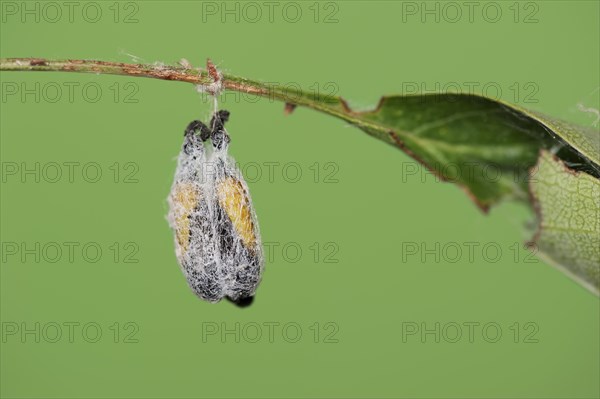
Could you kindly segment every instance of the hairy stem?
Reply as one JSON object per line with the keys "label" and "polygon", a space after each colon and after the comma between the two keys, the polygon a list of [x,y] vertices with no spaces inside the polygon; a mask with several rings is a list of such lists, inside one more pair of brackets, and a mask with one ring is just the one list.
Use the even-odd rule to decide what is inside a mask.
{"label": "hairy stem", "polygon": [[[0,58],[0,71],[71,72],[118,75],[150,78],[183,82],[199,85],[208,85],[214,82],[206,69],[196,68],[189,68],[182,66],[135,64],[89,60],[50,60],[39,58]],[[339,97],[317,93],[310,93],[279,85],[250,80],[229,74],[223,74],[222,81],[222,89],[247,93],[281,101],[288,104],[304,106],[335,116],[353,123],[358,123]],[[287,107],[288,112],[294,107]]]}

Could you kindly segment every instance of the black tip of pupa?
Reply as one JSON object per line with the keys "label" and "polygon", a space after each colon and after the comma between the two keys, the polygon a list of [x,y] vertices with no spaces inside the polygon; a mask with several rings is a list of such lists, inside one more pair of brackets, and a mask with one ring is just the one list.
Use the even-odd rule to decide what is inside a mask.
{"label": "black tip of pupa", "polygon": [[241,308],[249,307],[253,302],[254,300],[254,296],[250,296],[248,297],[243,297],[239,298],[236,300],[234,300],[228,297],[226,297],[230,302]]}

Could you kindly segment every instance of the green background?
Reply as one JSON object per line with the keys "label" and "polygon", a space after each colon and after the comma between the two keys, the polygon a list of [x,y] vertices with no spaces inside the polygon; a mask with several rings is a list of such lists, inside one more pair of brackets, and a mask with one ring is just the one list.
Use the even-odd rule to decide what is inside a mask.
{"label": "green background", "polygon": [[[103,173],[101,181],[89,184],[77,172],[71,184],[64,175],[57,183],[5,175],[1,188],[1,241],[43,245],[54,242],[98,243],[104,251],[99,261],[91,264],[76,251],[73,263],[65,254],[55,263],[5,255],[1,267],[1,317],[3,328],[40,326],[40,336],[3,333],[1,347],[1,395],[6,398],[203,397],[361,397],[594,398],[599,396],[599,299],[545,263],[530,260],[522,249],[515,256],[514,248],[531,237],[532,215],[523,204],[503,203],[484,216],[458,187],[437,182],[429,175],[408,176],[401,171],[415,164],[408,156],[335,119],[302,108],[285,117],[281,103],[227,94],[220,104],[231,111],[232,155],[243,165],[262,165],[262,178],[248,179],[264,242],[279,242],[251,308],[239,309],[225,302],[213,305],[198,300],[188,288],[175,259],[172,234],[166,222],[166,202],[185,125],[194,118],[206,119],[211,109],[188,84],[124,77],[55,73],[2,73],[1,156],[4,165],[97,162]],[[298,23],[287,22],[278,7],[271,23],[265,10],[258,21],[203,15],[203,3],[188,1],[144,1],[117,4],[119,22],[115,22],[113,1],[98,2],[104,14],[98,23],[87,23],[76,10],[73,23],[65,15],[55,23],[3,14],[0,43],[1,57],[49,57],[134,62],[128,53],[150,62],[174,63],[182,57],[201,67],[209,56],[225,71],[251,78],[324,89],[329,81],[354,107],[369,108],[383,94],[401,93],[413,81],[431,91],[450,82],[486,84],[501,88],[501,98],[588,126],[593,119],[577,110],[577,103],[598,108],[600,7],[597,1],[495,2],[502,12],[500,22],[487,22],[478,7],[471,22],[466,14],[457,21],[439,2],[440,18],[403,15],[403,3],[387,1],[340,1],[317,4],[320,13],[315,24],[314,2],[298,2],[303,14]],[[459,260],[402,255],[405,243],[443,248],[454,242],[464,250]],[[403,335],[403,326],[442,327],[479,322],[471,343],[465,326],[457,343],[451,329],[436,342],[434,335]],[[34,95],[7,95],[7,89],[37,84],[48,91],[36,103]],[[87,342],[80,329],[87,323],[97,323],[103,331],[98,343]],[[97,103],[86,100],[80,87],[96,81],[103,92]],[[503,251],[496,263],[485,261],[480,248],[491,242]],[[282,167],[298,163],[303,177],[294,184],[283,178]],[[480,328],[488,322],[502,327],[502,336],[493,344]],[[285,259],[281,248],[291,242],[303,250],[297,263]],[[136,183],[124,183],[127,162],[137,164]],[[136,263],[123,262],[130,242],[137,246]],[[61,340],[51,342],[53,322],[63,326]],[[467,258],[465,243],[480,243],[473,260]],[[66,338],[68,322],[79,323],[72,343]],[[296,330],[281,331],[285,324],[301,327],[301,339],[292,343]],[[325,183],[328,163],[335,164],[335,182]],[[279,162],[271,182],[266,175],[268,162]],[[65,84],[80,82],[70,103]],[[64,89],[57,102],[50,102],[56,84]],[[238,322],[241,333],[221,335],[223,327],[233,330]],[[266,323],[278,323],[270,343]],[[126,14],[135,10],[136,23],[123,23]],[[121,172],[115,184],[112,166],[117,161]],[[338,22],[324,23],[325,16],[333,11]],[[121,249],[116,260],[110,246],[116,241]],[[216,335],[204,334],[208,325],[220,328]],[[253,343],[256,325],[261,326],[262,338]],[[337,263],[325,262],[333,247]],[[125,95],[135,89],[134,102],[125,102]],[[115,344],[113,323],[118,323],[120,333]],[[523,23],[533,11],[538,22]],[[127,339],[131,321],[138,331]],[[314,163],[321,171],[315,184]],[[521,331],[515,343],[514,322]],[[322,249],[315,259],[314,242]],[[521,91],[515,99],[514,82]]]}

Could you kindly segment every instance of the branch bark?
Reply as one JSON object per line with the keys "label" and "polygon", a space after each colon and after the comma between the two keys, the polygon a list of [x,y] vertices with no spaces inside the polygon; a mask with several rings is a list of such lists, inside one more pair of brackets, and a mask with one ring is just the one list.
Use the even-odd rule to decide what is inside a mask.
{"label": "branch bark", "polygon": [[[40,58],[0,58],[0,71],[68,72],[119,75],[123,76],[142,77],[190,83],[196,85],[208,85],[214,82],[207,69],[157,64],[153,65],[141,64],[133,64],[92,60],[51,60]],[[224,73],[221,80],[223,89],[247,93],[281,101],[288,104],[308,107],[340,118],[350,122],[355,122],[350,110],[345,106],[345,102],[339,97],[314,93],[310,93],[280,85],[256,81]]]}

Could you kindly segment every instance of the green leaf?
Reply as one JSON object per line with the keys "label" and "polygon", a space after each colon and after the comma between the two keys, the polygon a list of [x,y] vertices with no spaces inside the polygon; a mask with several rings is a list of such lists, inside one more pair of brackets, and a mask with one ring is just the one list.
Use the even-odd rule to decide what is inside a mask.
{"label": "green leaf", "polygon": [[383,97],[373,111],[354,112],[341,99],[343,114],[337,115],[371,135],[403,150],[446,181],[454,182],[464,189],[479,207],[485,211],[492,205],[506,198],[528,201],[528,170],[535,165],[540,149],[553,149],[563,158],[571,163],[583,165],[597,171],[600,160],[600,136],[591,129],[577,126],[505,103],[480,96],[453,94],[431,94],[425,95]]}
{"label": "green leaf", "polygon": [[[370,135],[402,150],[420,162],[443,180],[453,182],[465,190],[471,199],[484,211],[505,198],[518,199],[529,203],[528,186],[528,171],[535,165],[540,149],[550,150],[571,165],[586,171],[600,178],[600,133],[592,128],[574,125],[564,121],[502,101],[476,95],[449,93],[382,97],[375,109],[366,111],[354,111],[342,97],[306,92],[276,85],[263,92],[252,90],[258,95],[277,99],[290,104],[308,107],[344,120],[366,132]],[[237,87],[250,87],[264,89],[264,83],[228,76]]]}
{"label": "green leaf", "polygon": [[[492,205],[506,198],[518,199],[534,205],[538,211],[539,230],[532,244],[539,246],[539,255],[595,293],[599,292],[600,243],[599,218],[600,194],[598,188],[600,173],[600,134],[596,130],[576,125],[510,104],[479,96],[455,94],[438,94],[383,97],[375,109],[361,112],[353,111],[342,98],[327,96],[310,96],[298,91],[292,94],[275,89],[275,97],[341,118],[376,138],[401,149],[445,180],[453,182],[462,187],[484,212]],[[531,182],[529,172],[536,164],[541,150],[538,180]],[[557,155],[557,160],[553,159],[549,151]]]}
{"label": "green leaf", "polygon": [[[538,245],[540,256],[598,295],[600,288],[600,168],[600,133],[596,130],[575,125],[512,105],[482,97],[450,94],[430,95],[384,97],[373,111],[354,112],[341,100],[343,111],[352,117],[341,117],[371,135],[403,150],[444,179],[460,185],[484,211],[504,198],[514,198],[533,203],[538,215],[539,229],[532,244]],[[528,173],[538,161],[538,171],[532,180]],[[558,155],[555,160],[549,150]]]}
{"label": "green leaf", "polygon": [[531,193],[538,216],[538,231],[533,239],[544,258],[597,294],[600,292],[600,180],[586,173],[571,171],[562,161],[543,150],[530,180]]}

